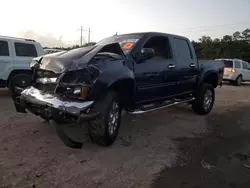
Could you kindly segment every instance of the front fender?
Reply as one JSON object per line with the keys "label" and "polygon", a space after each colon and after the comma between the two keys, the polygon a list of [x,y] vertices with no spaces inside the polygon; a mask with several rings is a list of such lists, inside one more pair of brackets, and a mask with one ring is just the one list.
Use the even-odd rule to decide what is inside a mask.
{"label": "front fender", "polygon": [[119,67],[115,67],[101,71],[100,74],[97,79],[93,85],[89,94],[89,100],[97,100],[101,98],[101,96],[104,96],[109,89],[112,88],[117,87],[118,83],[120,83],[126,80],[127,81],[130,83],[129,86],[129,88],[123,88],[126,90],[133,90],[132,93],[135,93],[135,85],[134,74],[132,70],[125,66],[117,66]]}

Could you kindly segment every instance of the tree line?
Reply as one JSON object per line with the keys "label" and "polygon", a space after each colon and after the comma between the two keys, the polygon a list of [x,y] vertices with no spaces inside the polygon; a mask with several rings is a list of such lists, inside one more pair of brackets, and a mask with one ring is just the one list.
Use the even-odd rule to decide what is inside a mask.
{"label": "tree line", "polygon": [[221,39],[217,38],[213,39],[209,36],[203,36],[198,40],[200,41],[192,41],[193,44],[196,52],[199,59],[206,59],[227,58],[237,58],[242,59],[250,63],[250,29],[245,29],[245,30],[241,32],[237,31],[235,32],[231,35],[226,35],[221,38]]}

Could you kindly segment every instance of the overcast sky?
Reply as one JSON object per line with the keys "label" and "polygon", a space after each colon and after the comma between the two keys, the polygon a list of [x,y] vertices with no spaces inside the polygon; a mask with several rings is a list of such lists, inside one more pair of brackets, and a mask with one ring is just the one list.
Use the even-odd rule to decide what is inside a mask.
{"label": "overcast sky", "polygon": [[[35,38],[45,46],[65,46],[80,43],[80,30],[81,24],[84,29],[92,28],[91,41],[98,41],[103,38],[115,34],[116,32],[121,33],[147,31],[157,31],[184,35],[188,37],[192,40],[196,40],[203,35],[208,35],[213,38],[217,37],[221,37],[226,34],[231,34],[237,30],[241,31],[250,27],[250,0],[153,0],[49,0],[2,0],[0,15],[1,20],[0,27],[0,35],[17,36]],[[87,40],[87,32],[83,32],[84,39]]]}

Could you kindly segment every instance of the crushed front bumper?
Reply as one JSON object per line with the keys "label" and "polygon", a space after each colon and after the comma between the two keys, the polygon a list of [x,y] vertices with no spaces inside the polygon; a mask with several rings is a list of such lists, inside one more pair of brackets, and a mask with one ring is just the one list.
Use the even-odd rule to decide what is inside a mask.
{"label": "crushed front bumper", "polygon": [[21,91],[20,90],[20,94],[12,97],[14,101],[15,107],[17,112],[26,113],[26,109],[36,115],[42,115],[50,119],[65,117],[65,115],[69,116],[75,119],[79,122],[85,121],[96,117],[98,115],[96,114],[91,114],[87,113],[88,109],[94,104],[94,101],[82,101],[84,102],[78,101],[74,101],[64,100],[57,96],[53,94],[51,94],[45,93],[31,86],[31,87],[25,89]]}

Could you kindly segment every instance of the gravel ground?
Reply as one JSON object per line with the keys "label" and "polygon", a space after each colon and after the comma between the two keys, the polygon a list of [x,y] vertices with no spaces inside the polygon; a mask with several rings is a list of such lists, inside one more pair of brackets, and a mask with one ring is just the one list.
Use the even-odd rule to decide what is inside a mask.
{"label": "gravel ground", "polygon": [[[246,122],[250,119],[248,114],[250,109],[250,85],[245,84],[240,87],[225,85],[221,88],[216,89],[216,101],[213,111],[207,116],[199,116],[193,113],[189,106],[184,105],[138,116],[124,115],[118,139],[111,147],[105,148],[88,142],[84,143],[82,149],[72,149],[65,146],[55,133],[53,126],[30,114],[19,114],[15,112],[11,98],[6,90],[0,90],[0,102],[1,106],[0,121],[0,188],[22,187],[51,188],[58,187],[62,188],[115,187],[168,187],[172,188],[179,187],[250,187],[250,171],[248,158],[250,154],[249,144],[250,138],[250,124]],[[84,134],[82,128],[75,131],[73,127],[67,128],[76,139],[81,139]]]}

